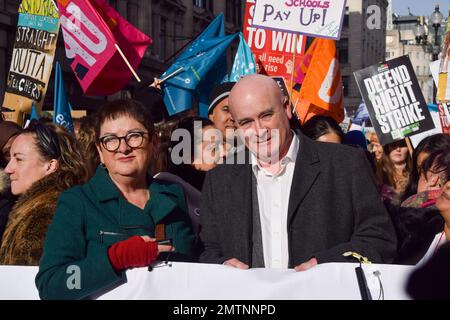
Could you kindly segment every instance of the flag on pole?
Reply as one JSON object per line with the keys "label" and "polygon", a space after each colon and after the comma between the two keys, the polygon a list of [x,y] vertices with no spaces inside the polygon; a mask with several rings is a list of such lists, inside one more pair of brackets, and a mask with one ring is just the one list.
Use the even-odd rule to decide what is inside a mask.
{"label": "flag on pole", "polygon": [[234,61],[231,71],[229,79],[230,82],[237,82],[241,78],[246,75],[253,74],[257,73],[256,67],[256,63],[252,52],[244,38],[242,33],[239,31],[239,37],[240,41],[239,44]]}
{"label": "flag on pole", "polygon": [[356,111],[352,120],[352,123],[362,126],[363,126],[367,119],[368,120],[370,118],[368,110],[364,102],[361,102],[359,106],[358,107],[357,111]]}
{"label": "flag on pole", "polygon": [[164,102],[170,116],[187,110],[191,108],[193,98],[196,97],[200,102],[200,110],[206,109],[201,105],[207,105],[210,91],[214,85],[219,84],[225,80],[227,75],[226,70],[226,50],[232,41],[236,38],[237,34],[225,36],[223,26],[223,14],[219,14],[211,23],[196,39],[190,46],[185,49],[169,69],[164,72],[161,77],[162,78],[181,68],[181,72],[165,81],[162,86]]}
{"label": "flag on pole", "polygon": [[32,102],[32,105],[30,117],[29,121],[35,120],[39,120],[39,116],[37,111],[35,102]]}
{"label": "flag on pole", "polygon": [[342,121],[344,117],[343,98],[343,88],[342,84],[338,57],[334,40],[316,38],[311,45],[311,60],[300,90],[299,99],[295,109],[297,116],[302,123],[306,121],[311,117],[315,115],[328,115],[334,118],[338,123]]}
{"label": "flag on pole", "polygon": [[133,75],[125,60],[120,54],[118,46],[123,53],[132,68],[136,70],[148,46],[153,40],[133,26],[111,7],[106,0],[57,0],[58,4],[67,58],[71,61],[71,66],[83,90],[86,95],[107,95],[115,93],[127,85]]}
{"label": "flag on pole", "polygon": [[56,62],[55,73],[54,98],[54,107],[53,122],[66,128],[69,132],[74,132],[73,123],[71,115],[71,109],[70,104],[68,100],[65,88],[61,66],[60,66],[59,62]]}

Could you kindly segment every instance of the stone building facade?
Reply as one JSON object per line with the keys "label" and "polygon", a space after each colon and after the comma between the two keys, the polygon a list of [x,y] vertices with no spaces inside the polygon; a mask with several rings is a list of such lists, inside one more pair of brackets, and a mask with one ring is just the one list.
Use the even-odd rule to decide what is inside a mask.
{"label": "stone building facade", "polygon": [[[161,74],[170,66],[177,54],[185,46],[209,24],[215,16],[222,12],[225,16],[227,33],[233,33],[241,30],[245,4],[245,0],[123,0],[109,0],[110,4],[126,19],[143,32],[152,38],[153,44],[149,46],[138,70],[138,74],[143,81],[150,81]],[[0,106],[2,102],[5,90],[5,85],[9,69],[18,16],[17,11],[21,0],[0,0]],[[75,109],[92,109],[102,104],[108,99],[112,99],[130,96],[138,84],[136,80],[132,80],[128,86],[113,96],[105,97],[85,97],[65,57],[64,46],[61,31],[60,33],[55,59],[60,62],[64,71],[66,86],[71,102]],[[53,98],[53,77],[51,77],[43,110],[51,110]],[[237,46],[237,42],[229,51],[233,52]]]}

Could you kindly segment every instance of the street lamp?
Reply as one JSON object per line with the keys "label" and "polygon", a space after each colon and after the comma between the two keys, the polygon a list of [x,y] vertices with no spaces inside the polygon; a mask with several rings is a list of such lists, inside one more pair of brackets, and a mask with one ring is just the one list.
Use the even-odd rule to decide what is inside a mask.
{"label": "street lamp", "polygon": [[422,41],[422,43],[426,43],[426,34],[424,26],[420,24],[420,18],[418,18],[417,21],[417,23],[413,31],[414,33],[417,45],[420,45]]}
{"label": "street lamp", "polygon": [[[438,36],[439,32],[439,28],[440,28],[443,17],[442,13],[440,13],[439,8],[439,4],[436,4],[435,9],[435,10],[431,15],[429,18],[429,21],[432,25],[434,29],[435,35],[435,39],[432,52],[433,54],[433,61],[437,60],[440,50],[440,45]],[[436,104],[436,99],[437,89],[435,83],[433,86],[433,103]]]}

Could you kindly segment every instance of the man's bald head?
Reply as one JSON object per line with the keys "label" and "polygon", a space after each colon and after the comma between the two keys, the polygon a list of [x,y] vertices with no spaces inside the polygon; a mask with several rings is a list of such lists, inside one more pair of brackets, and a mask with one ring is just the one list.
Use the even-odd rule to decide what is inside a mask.
{"label": "man's bald head", "polygon": [[229,104],[232,115],[234,106],[239,107],[240,102],[244,103],[250,103],[253,99],[257,98],[261,95],[267,98],[273,99],[274,102],[283,104],[283,98],[281,90],[275,80],[267,76],[262,75],[259,74],[249,75],[242,78],[234,86],[230,93],[229,100]]}
{"label": "man's bald head", "polygon": [[238,134],[252,153],[260,160],[266,163],[275,163],[280,159],[279,155],[284,156],[288,150],[292,136],[289,121],[292,115],[291,110],[286,100],[282,98],[282,93],[277,83],[271,78],[261,75],[251,75],[243,78],[235,85],[231,91],[229,98],[230,111],[238,129]]}

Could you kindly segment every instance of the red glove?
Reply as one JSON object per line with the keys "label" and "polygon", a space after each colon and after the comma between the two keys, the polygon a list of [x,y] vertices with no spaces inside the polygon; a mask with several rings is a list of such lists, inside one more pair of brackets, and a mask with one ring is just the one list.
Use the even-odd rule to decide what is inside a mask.
{"label": "red glove", "polygon": [[133,236],[126,240],[121,241],[114,244],[108,248],[108,256],[113,268],[117,271],[122,271],[134,267],[143,267],[148,265],[157,258],[158,252],[158,247],[156,242],[152,241],[146,242],[141,236]]}

